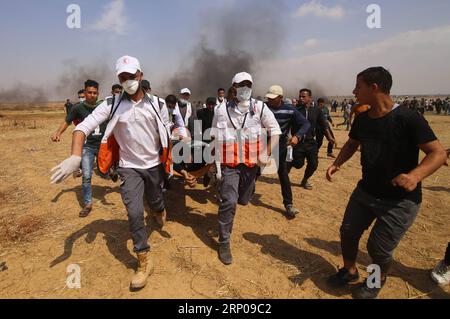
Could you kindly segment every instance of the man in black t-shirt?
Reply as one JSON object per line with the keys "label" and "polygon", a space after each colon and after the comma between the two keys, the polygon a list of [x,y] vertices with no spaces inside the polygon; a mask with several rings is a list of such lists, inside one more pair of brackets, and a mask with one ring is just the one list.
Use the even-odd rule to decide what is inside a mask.
{"label": "man in black t-shirt", "polygon": [[[205,134],[205,130],[206,131],[212,127],[212,122],[214,115],[214,110],[217,104],[217,99],[213,97],[209,97],[206,101],[206,108],[199,109],[196,113],[197,117],[198,120],[201,121],[202,125],[202,134]],[[211,140],[205,140],[208,144]]]}
{"label": "man in black t-shirt", "polygon": [[[373,264],[379,267],[380,276],[373,282],[372,275],[354,291],[354,298],[371,299],[376,297],[384,284],[393,259],[393,252],[406,232],[413,223],[418,213],[422,201],[421,182],[441,167],[446,162],[446,153],[427,122],[418,112],[401,107],[394,103],[390,96],[392,77],[388,71],[381,67],[367,69],[358,75],[354,94],[360,103],[371,105],[371,109],[357,117],[350,132],[348,141],[342,149],[335,162],[327,171],[327,179],[331,182],[331,176],[340,170],[340,167],[352,157],[361,145],[362,179],[350,198],[340,230],[344,267],[328,279],[328,284],[334,287],[340,287],[359,279],[356,263],[359,241],[363,233],[375,222],[368,240],[367,249]],[[419,149],[427,154],[419,166]]]}
{"label": "man in black t-shirt", "polygon": [[[81,164],[82,172],[82,186],[84,202],[83,208],[79,215],[81,217],[87,217],[90,213],[92,209],[92,190],[91,181],[96,156],[97,157],[100,146],[107,125],[107,121],[98,127],[92,134],[87,137],[83,149],[82,160]],[[99,93],[98,88],[99,86],[97,82],[88,79],[85,83],[85,92],[86,100],[74,106],[66,117],[65,121],[60,126],[56,132],[52,136],[52,140],[55,142],[59,142],[62,133],[74,122],[80,123],[93,112],[95,108],[103,102],[102,100],[98,100]]]}

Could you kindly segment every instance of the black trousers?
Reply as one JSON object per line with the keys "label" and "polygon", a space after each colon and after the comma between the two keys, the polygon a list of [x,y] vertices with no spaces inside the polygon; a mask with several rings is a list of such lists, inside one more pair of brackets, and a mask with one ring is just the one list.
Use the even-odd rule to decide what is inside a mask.
{"label": "black trousers", "polygon": [[[323,131],[319,131],[319,129],[316,134],[316,138],[318,149],[319,150],[321,149],[325,135]],[[331,154],[333,153],[334,145],[333,143],[329,142],[328,143],[327,150],[327,154]],[[333,138],[334,138],[334,135],[331,129],[329,130]]]}
{"label": "black trousers", "polygon": [[278,160],[278,175],[279,177],[284,206],[286,207],[293,204],[293,198],[290,179],[289,176],[289,170],[288,165],[291,163],[286,162],[287,154],[287,147],[284,145],[280,145],[280,152]]}
{"label": "black trousers", "polygon": [[307,164],[304,176],[303,181],[307,181],[314,173],[318,167],[318,149],[316,141],[313,139],[309,139],[311,140],[306,140],[296,145],[293,150],[293,161],[288,164],[288,174],[293,167],[297,169],[301,169],[304,165],[306,160]]}

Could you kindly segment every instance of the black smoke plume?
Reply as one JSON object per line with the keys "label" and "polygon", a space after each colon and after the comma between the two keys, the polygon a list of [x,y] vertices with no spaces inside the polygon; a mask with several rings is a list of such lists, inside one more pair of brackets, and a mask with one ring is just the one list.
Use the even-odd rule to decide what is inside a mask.
{"label": "black smoke plume", "polygon": [[215,96],[218,88],[222,87],[227,90],[231,85],[232,78],[236,73],[244,71],[253,74],[260,59],[274,57],[282,44],[284,34],[280,7],[284,6],[284,1],[252,1],[248,0],[237,2],[227,9],[223,9],[223,13],[210,14],[210,19],[206,21],[207,36],[199,36],[199,41],[194,50],[186,58],[190,63],[188,67],[183,68],[168,81],[168,90],[172,93],[178,93],[180,89],[186,87],[190,88],[194,97],[203,99],[209,96]]}
{"label": "black smoke plume", "polygon": [[26,85],[22,83],[18,83],[13,87],[6,90],[4,89],[0,90],[0,103],[16,103],[20,102],[29,103],[39,103],[46,102],[49,100],[43,88],[39,88],[34,86]]}
{"label": "black smoke plume", "polygon": [[81,65],[75,60],[65,61],[65,69],[59,78],[57,88],[58,96],[62,96],[69,98],[77,99],[77,92],[84,88],[84,82],[89,79],[93,80],[99,83],[100,87],[99,88],[101,98],[110,95],[111,88],[114,83],[113,73],[111,71],[111,67],[107,65],[105,61],[98,61],[96,63]]}

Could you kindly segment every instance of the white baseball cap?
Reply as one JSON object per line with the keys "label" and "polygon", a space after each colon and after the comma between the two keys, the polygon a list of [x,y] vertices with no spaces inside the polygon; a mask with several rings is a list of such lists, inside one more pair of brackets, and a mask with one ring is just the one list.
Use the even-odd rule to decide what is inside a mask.
{"label": "white baseball cap", "polygon": [[270,87],[268,92],[266,95],[266,97],[270,99],[274,99],[280,96],[283,96],[283,90],[281,86],[275,85]]}
{"label": "white baseball cap", "polygon": [[187,94],[191,95],[191,91],[187,88],[185,88],[181,90],[180,93],[181,94]]}
{"label": "white baseball cap", "polygon": [[248,73],[246,72],[242,72],[235,75],[232,81],[232,84],[237,84],[246,81],[250,81],[252,84],[253,82],[252,76]]}
{"label": "white baseball cap", "polygon": [[135,58],[130,56],[124,56],[120,58],[119,58],[116,63],[116,74],[117,76],[121,74],[122,73],[126,73],[135,74],[136,72],[141,70],[140,64],[138,60],[138,59]]}

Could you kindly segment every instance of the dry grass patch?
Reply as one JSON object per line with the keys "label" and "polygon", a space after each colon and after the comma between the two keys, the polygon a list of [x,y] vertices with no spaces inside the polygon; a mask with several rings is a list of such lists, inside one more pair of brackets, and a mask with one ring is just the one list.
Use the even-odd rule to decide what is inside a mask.
{"label": "dry grass patch", "polygon": [[7,244],[30,241],[34,239],[49,223],[42,217],[30,216],[23,216],[19,217],[15,215],[5,216],[0,217],[0,244]]}

